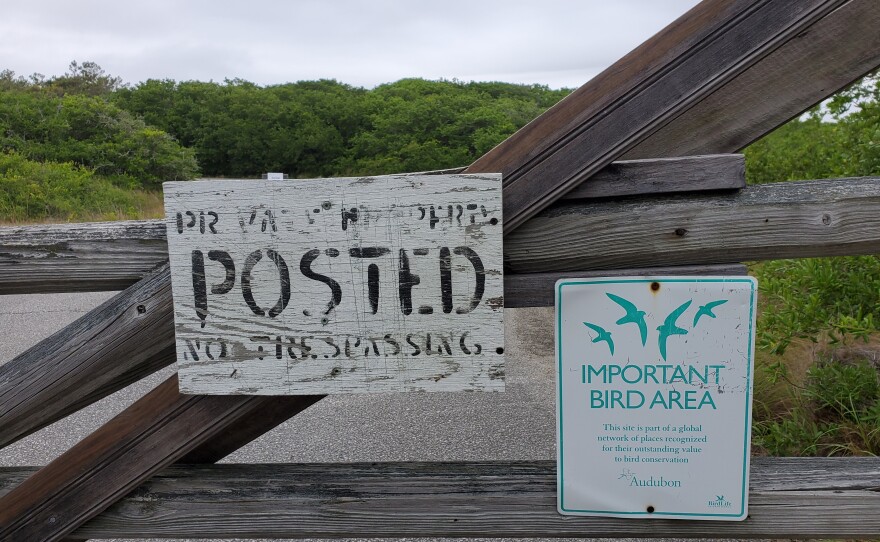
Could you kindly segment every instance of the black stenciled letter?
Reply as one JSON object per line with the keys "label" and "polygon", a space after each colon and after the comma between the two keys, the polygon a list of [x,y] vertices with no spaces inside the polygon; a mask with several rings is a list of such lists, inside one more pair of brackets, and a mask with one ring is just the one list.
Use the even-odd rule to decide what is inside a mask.
{"label": "black stenciled letter", "polygon": [[454,249],[455,255],[465,255],[474,268],[476,279],[476,283],[474,293],[471,299],[470,306],[467,308],[460,307],[456,309],[456,314],[465,314],[471,312],[479,305],[485,290],[485,269],[481,260],[477,253],[469,247],[459,246]]}
{"label": "black stenciled letter", "polygon": [[[369,264],[367,276],[368,284],[368,296],[372,314],[376,314],[378,309],[379,291],[379,267],[375,264]],[[383,247],[356,247],[349,250],[350,257],[355,258],[377,258],[389,253],[390,249]]]}
{"label": "black stenciled letter", "polygon": [[207,254],[210,260],[219,262],[224,266],[226,274],[225,280],[221,284],[212,285],[211,290],[211,294],[223,294],[227,293],[234,287],[235,279],[235,266],[233,261],[228,252],[217,250],[212,250]]}
{"label": "black stenciled letter", "polygon": [[349,210],[342,208],[342,230],[345,231],[347,230],[349,222],[358,222],[358,208],[352,208]]}
{"label": "black stenciled letter", "polygon": [[[321,251],[317,249],[313,249],[304,254],[300,262],[300,272],[307,278],[325,283],[331,290],[332,297],[328,304],[324,314],[329,314],[331,310],[340,304],[342,297],[342,291],[338,282],[324,275],[316,273],[311,270],[311,265],[319,256]],[[339,255],[339,251],[331,248],[324,251],[329,257],[336,257]]]}
{"label": "black stenciled letter", "polygon": [[193,250],[191,255],[192,267],[192,280],[195,306],[196,312],[200,320],[201,327],[205,328],[205,320],[208,313],[206,283],[204,265],[204,257],[202,252],[198,250]]}
{"label": "black stenciled letter", "polygon": [[418,274],[411,273],[409,261],[405,249],[399,249],[399,294],[401,310],[404,315],[410,315],[412,312],[412,288],[420,283],[420,278]]}
{"label": "black stenciled letter", "polygon": [[450,251],[448,247],[441,247],[439,258],[441,289],[441,296],[443,312],[447,314],[452,312],[453,304],[452,298],[451,259]]}
{"label": "black stenciled letter", "polygon": [[[286,263],[282,257],[271,249],[267,249],[266,254],[273,261],[279,273],[281,292],[278,301],[268,312],[268,316],[274,318],[284,310],[289,302],[291,293],[290,286],[289,272]],[[257,305],[254,299],[251,286],[251,280],[253,268],[262,258],[262,254],[261,250],[256,250],[247,257],[242,274],[241,279],[242,293],[245,301],[255,315],[262,316],[267,314],[262,308]]]}
{"label": "black stenciled letter", "polygon": [[[201,327],[205,328],[205,322],[208,312],[204,254],[198,250],[193,250],[191,255],[192,261],[192,274],[194,298],[196,311],[201,321]],[[211,250],[207,256],[213,261],[218,261],[225,267],[226,275],[224,282],[211,287],[211,294],[224,294],[229,292],[235,284],[235,266],[229,254],[224,251]]]}

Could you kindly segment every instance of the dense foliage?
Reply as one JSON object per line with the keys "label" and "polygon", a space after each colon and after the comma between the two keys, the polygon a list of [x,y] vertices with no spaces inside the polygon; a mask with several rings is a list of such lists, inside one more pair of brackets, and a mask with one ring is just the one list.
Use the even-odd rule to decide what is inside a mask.
{"label": "dense foliage", "polygon": [[876,72],[834,96],[831,100],[812,109],[806,114],[788,123],[745,149],[748,182],[754,184],[792,180],[833,178],[880,175],[880,86]]}
{"label": "dense foliage", "polygon": [[[794,338],[816,339],[820,332],[828,331],[832,339],[848,334],[863,337],[875,331],[880,320],[880,259],[874,256],[766,262],[752,267],[761,282],[763,300],[762,323],[758,344],[772,353],[782,353]],[[876,73],[870,75],[803,116],[788,123],[746,149],[748,182],[752,183],[854,176],[880,176],[880,87]]]}
{"label": "dense foliage", "polygon": [[162,208],[158,194],[118,187],[107,179],[96,175],[89,169],[71,163],[41,162],[30,160],[14,152],[0,154],[0,218],[4,222],[22,222],[51,219],[58,220],[114,220],[141,217]]}
{"label": "dense foliage", "polygon": [[437,169],[467,165],[566,95],[569,91],[501,83],[467,83],[406,79],[367,90],[327,80],[261,87],[245,81],[232,80],[222,83],[182,82],[150,80],[130,88],[118,89],[113,95],[113,103],[173,135],[184,145],[194,149],[203,174],[214,176],[255,176],[268,171],[282,171],[293,177],[374,174]]}
{"label": "dense foliage", "polygon": [[95,174],[114,179],[117,184],[133,187],[158,188],[163,181],[192,179],[198,171],[193,152],[179,144],[172,136],[147,124],[141,119],[111,103],[108,95],[116,84],[116,80],[81,69],[75,62],[69,74],[46,81],[36,78],[25,80],[8,71],[0,72],[0,151],[17,153],[31,160],[43,162],[70,162],[88,168]]}
{"label": "dense foliage", "polygon": [[[751,272],[760,279],[760,308],[756,375],[754,440],[755,448],[771,455],[809,455],[880,454],[880,343],[878,337],[880,318],[880,257],[868,256],[769,261],[751,266]],[[753,184],[788,180],[880,175],[880,86],[875,72],[798,119],[793,120],[746,149],[748,181]]]}
{"label": "dense foliage", "polygon": [[[48,78],[37,73],[25,79],[8,70],[0,71],[0,156],[13,169],[2,178],[6,221],[53,218],[68,220],[105,215],[108,200],[124,196],[114,188],[159,190],[163,181],[188,180],[200,175],[231,177],[256,177],[273,170],[297,177],[378,174],[465,166],[569,93],[541,86],[407,79],[368,90],[328,80],[303,82],[263,87],[238,79],[222,82],[151,80],[129,87],[91,62],[73,63],[64,75]],[[131,209],[140,208],[139,195],[124,205],[117,201],[118,216],[129,216]],[[26,184],[20,173],[27,170],[30,176]]]}

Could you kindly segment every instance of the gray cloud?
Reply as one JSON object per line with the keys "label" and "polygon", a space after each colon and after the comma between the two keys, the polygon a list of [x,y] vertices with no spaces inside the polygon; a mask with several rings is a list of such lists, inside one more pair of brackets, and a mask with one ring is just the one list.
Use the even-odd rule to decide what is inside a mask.
{"label": "gray cloud", "polygon": [[527,1],[507,0],[448,0],[444,2],[381,0],[297,0],[134,1],[105,0],[5,0],[0,25],[0,68],[10,68],[23,75],[38,72],[51,75],[63,73],[71,60],[99,62],[108,72],[133,83],[151,78],[215,80],[237,77],[265,85],[323,77],[368,87],[406,77],[504,81],[574,87],[580,85],[694,5],[697,0],[629,0],[617,2],[561,0]]}

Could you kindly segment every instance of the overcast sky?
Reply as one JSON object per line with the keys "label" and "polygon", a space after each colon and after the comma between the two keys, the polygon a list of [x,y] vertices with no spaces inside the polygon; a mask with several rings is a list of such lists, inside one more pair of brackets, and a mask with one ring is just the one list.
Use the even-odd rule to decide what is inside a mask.
{"label": "overcast sky", "polygon": [[554,88],[579,86],[696,4],[696,0],[435,0],[431,1],[377,0],[3,0],[0,8],[0,69],[11,69],[21,76],[37,72],[49,76],[63,74],[71,60],[97,62],[109,73],[132,83],[152,78],[215,81],[238,77],[263,85],[326,78],[365,87],[411,77],[546,84]]}

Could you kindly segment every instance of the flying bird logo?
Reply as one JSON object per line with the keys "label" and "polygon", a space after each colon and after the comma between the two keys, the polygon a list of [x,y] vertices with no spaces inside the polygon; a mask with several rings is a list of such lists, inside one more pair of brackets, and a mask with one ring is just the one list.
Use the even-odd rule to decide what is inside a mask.
{"label": "flying bird logo", "polygon": [[712,311],[714,308],[727,302],[729,300],[718,300],[710,302],[705,305],[700,306],[694,318],[693,323],[694,328],[697,324],[698,320],[703,316],[708,316],[711,318],[716,318],[716,315]]}
{"label": "flying bird logo", "polygon": [[662,325],[657,327],[659,333],[658,342],[661,355],[665,362],[667,358],[667,341],[670,336],[675,335],[687,335],[688,331],[676,325],[676,321],[688,308],[691,304],[693,300],[689,300],[670,313],[667,317]]}
{"label": "flying bird logo", "polygon": [[588,327],[594,331],[598,334],[596,338],[592,339],[592,343],[596,343],[604,341],[607,342],[612,357],[614,353],[614,343],[611,336],[611,333],[607,331],[603,328],[597,325],[586,322],[583,322],[584,325]]}
{"label": "flying bird logo", "polygon": [[648,331],[645,319],[646,312],[638,309],[635,304],[621,297],[611,293],[605,293],[611,300],[623,308],[627,312],[624,316],[616,321],[617,326],[629,323],[636,324],[639,328],[642,344],[644,347],[646,344]]}

